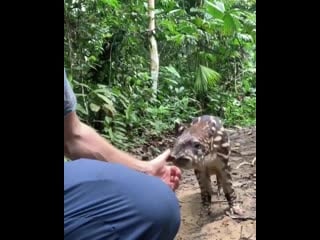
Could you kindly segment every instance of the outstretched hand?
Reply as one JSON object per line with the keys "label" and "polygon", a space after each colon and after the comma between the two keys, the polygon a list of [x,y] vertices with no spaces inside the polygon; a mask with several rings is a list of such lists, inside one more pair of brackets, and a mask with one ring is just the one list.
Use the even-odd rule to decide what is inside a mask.
{"label": "outstretched hand", "polygon": [[170,150],[169,149],[164,152],[154,159],[150,161],[152,168],[151,174],[160,178],[173,190],[175,190],[179,187],[179,183],[181,179],[181,171],[178,167],[174,166],[168,166],[167,163],[167,158],[168,160],[170,154]]}

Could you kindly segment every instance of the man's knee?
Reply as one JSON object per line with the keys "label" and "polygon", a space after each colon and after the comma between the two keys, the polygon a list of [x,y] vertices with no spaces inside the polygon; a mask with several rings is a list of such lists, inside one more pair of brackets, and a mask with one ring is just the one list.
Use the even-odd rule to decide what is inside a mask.
{"label": "man's knee", "polygon": [[154,236],[158,236],[154,239],[174,239],[174,238],[178,231],[180,226],[180,209],[178,204],[176,200],[172,200],[167,201],[164,196],[163,200],[159,199],[155,199],[155,202],[158,203],[156,208],[153,209],[153,213],[152,220],[153,224]]}
{"label": "man's knee", "polygon": [[148,239],[173,239],[177,233],[180,226],[180,209],[178,201],[174,192],[165,185],[161,180],[155,179],[153,187],[145,190],[148,191],[141,195],[140,202],[137,206],[139,206],[138,209],[141,214],[142,223],[150,224],[148,236],[147,235]]}
{"label": "man's knee", "polygon": [[[93,230],[87,231],[86,226],[89,226],[92,222],[104,220],[107,225],[103,226],[103,231],[108,225],[114,227],[114,231],[125,239],[143,239],[158,240],[162,239],[173,240],[180,226],[180,209],[178,201],[174,192],[158,178],[139,173],[117,164],[108,164],[97,161],[91,161],[81,160],[77,162],[66,164],[65,171],[65,234],[68,235],[71,231],[69,226],[71,221],[73,236],[80,236],[86,228],[87,234],[96,234]],[[74,218],[73,216],[91,218],[90,222],[84,226],[80,226],[73,224]]]}

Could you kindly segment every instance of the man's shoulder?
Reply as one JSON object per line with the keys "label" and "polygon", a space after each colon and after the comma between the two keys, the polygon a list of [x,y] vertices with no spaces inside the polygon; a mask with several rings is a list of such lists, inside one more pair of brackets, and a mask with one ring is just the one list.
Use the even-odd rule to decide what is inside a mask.
{"label": "man's shoulder", "polygon": [[76,103],[77,105],[76,97],[72,89],[67,77],[65,69],[64,70],[64,116],[68,115],[67,114],[76,110]]}

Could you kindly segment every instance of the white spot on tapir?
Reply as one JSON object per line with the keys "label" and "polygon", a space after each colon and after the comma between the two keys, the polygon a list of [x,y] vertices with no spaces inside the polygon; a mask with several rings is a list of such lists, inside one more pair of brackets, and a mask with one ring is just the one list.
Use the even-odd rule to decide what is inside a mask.
{"label": "white spot on tapir", "polygon": [[222,137],[220,136],[218,136],[213,139],[215,140],[213,141],[218,142],[222,140]]}

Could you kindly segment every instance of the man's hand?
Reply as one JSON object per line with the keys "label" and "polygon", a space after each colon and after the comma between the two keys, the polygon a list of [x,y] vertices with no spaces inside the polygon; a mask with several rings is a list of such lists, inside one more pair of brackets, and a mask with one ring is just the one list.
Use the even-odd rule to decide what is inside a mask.
{"label": "man's hand", "polygon": [[154,159],[149,162],[151,165],[151,170],[150,174],[154,176],[156,176],[162,179],[172,190],[176,190],[179,186],[179,183],[181,179],[181,171],[178,167],[174,166],[168,166],[167,164],[167,160],[170,154],[170,150],[167,150]]}

